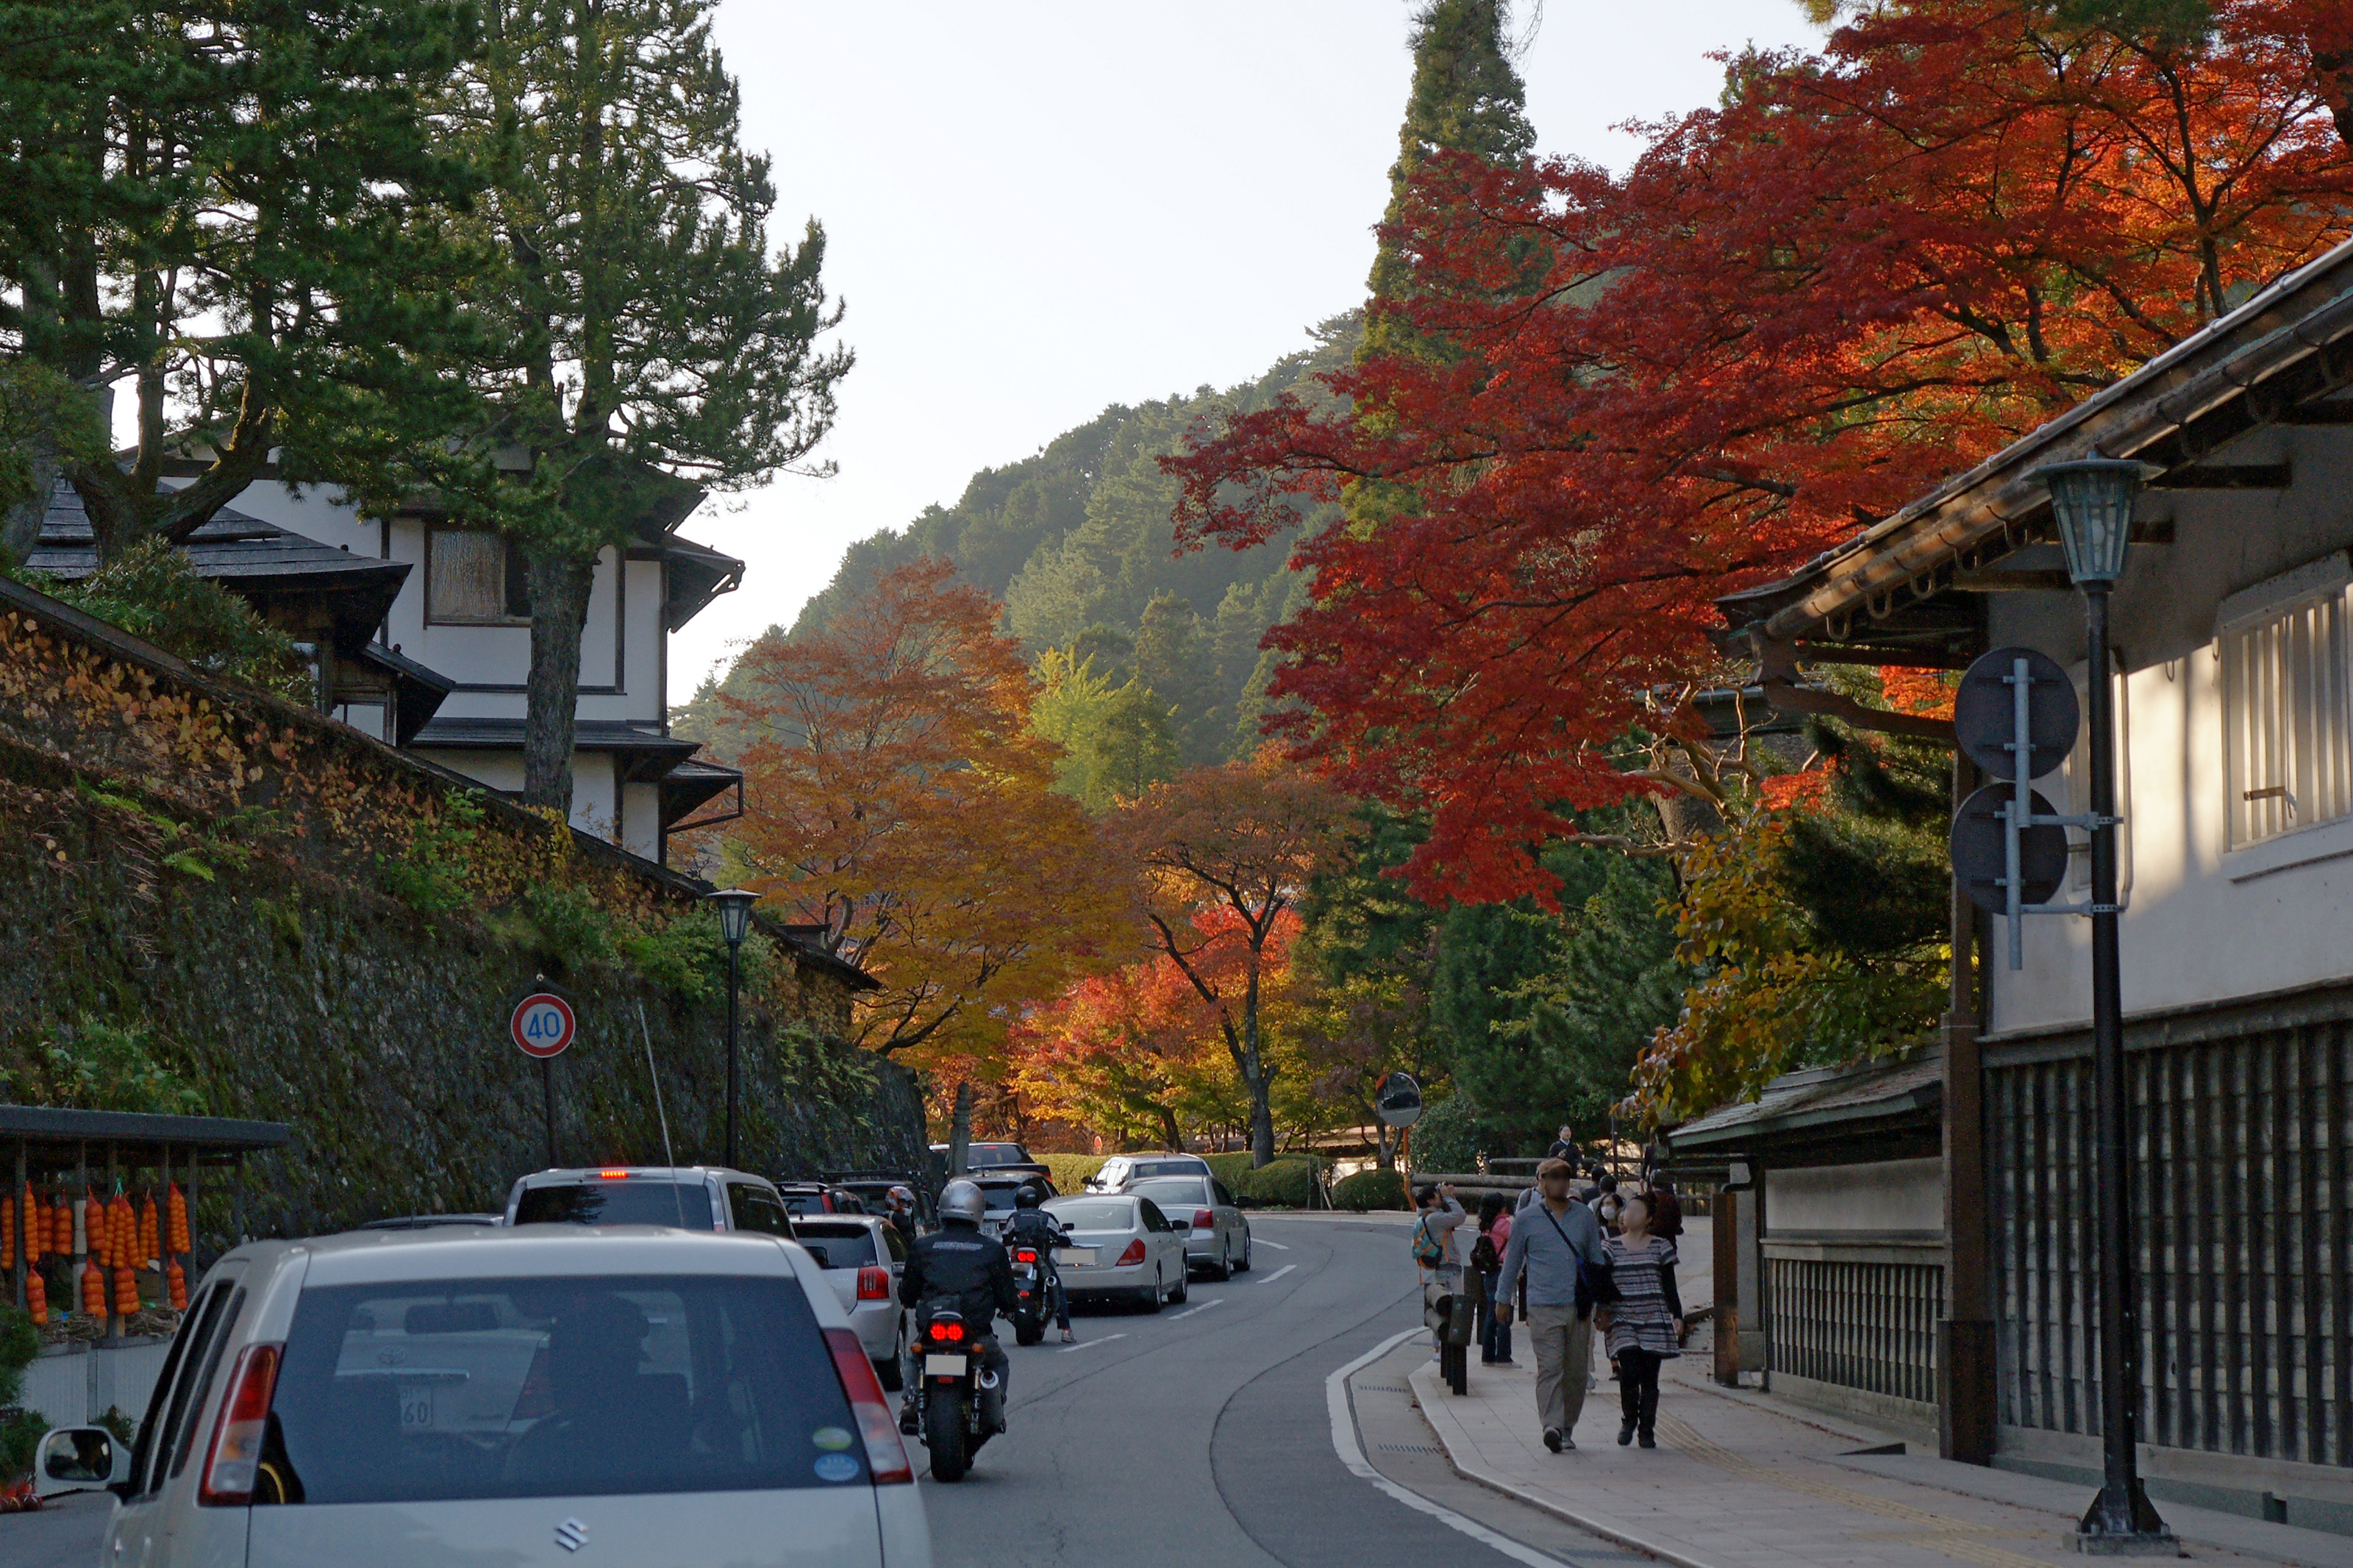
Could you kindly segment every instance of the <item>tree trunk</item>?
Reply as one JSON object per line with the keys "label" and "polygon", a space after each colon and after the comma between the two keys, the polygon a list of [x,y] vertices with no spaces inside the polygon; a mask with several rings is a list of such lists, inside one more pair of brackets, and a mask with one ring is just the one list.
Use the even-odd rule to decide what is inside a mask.
{"label": "tree trunk", "polygon": [[956,1089],[948,1142],[948,1175],[951,1179],[964,1175],[966,1171],[972,1123],[973,1090],[969,1082],[960,1082]]}
{"label": "tree trunk", "polygon": [[556,807],[568,821],[572,810],[574,758],[582,637],[593,581],[594,561],[533,545],[525,549],[532,621],[524,751],[524,804]]}
{"label": "tree trunk", "polygon": [[0,519],[0,565],[12,569],[21,564],[37,544],[41,529],[61,468],[53,431],[44,426],[28,437],[22,445],[30,477],[31,491],[27,498],[11,508]]}
{"label": "tree trunk", "polygon": [[1178,1123],[1173,1110],[1166,1107],[1155,1105],[1161,1122],[1165,1146],[1171,1151],[1181,1151],[1183,1147]]}

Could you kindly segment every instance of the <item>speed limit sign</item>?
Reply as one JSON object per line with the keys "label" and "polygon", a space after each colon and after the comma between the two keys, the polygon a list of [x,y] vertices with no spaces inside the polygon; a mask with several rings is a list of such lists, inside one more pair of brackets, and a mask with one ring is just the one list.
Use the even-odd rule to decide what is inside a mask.
{"label": "speed limit sign", "polygon": [[544,1060],[561,1053],[572,1043],[578,1027],[574,1009],[564,997],[544,990],[530,992],[518,999],[511,1016],[511,1034],[515,1045],[527,1056]]}

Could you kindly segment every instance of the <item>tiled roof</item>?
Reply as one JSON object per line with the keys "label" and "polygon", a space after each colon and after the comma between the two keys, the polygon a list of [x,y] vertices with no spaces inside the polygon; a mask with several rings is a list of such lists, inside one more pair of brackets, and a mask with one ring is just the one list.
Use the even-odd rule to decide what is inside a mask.
{"label": "tiled roof", "polygon": [[[320,585],[388,585],[396,592],[411,569],[408,563],[360,555],[311,539],[225,507],[185,541],[183,548],[200,575],[235,586],[266,587],[268,579],[313,579]],[[37,545],[27,557],[28,566],[69,581],[88,574],[99,563],[90,522],[80,497],[69,485],[60,482],[52,497]]]}
{"label": "tiled roof", "polygon": [[1783,1075],[1767,1086],[1759,1100],[1725,1106],[1662,1134],[1662,1142],[1677,1153],[1744,1146],[1788,1133],[1816,1135],[1834,1130],[1863,1131],[1863,1123],[1916,1116],[1942,1105],[1942,1054],[1931,1049],[1899,1060],[1847,1068],[1812,1068]]}

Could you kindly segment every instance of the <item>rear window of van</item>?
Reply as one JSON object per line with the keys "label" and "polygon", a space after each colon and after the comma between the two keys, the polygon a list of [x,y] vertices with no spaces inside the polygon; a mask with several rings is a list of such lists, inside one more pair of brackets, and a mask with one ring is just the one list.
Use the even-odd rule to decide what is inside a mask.
{"label": "rear window of van", "polygon": [[311,1288],[300,1296],[274,1396],[258,1500],[321,1504],[814,1488],[867,1479],[862,1447],[818,1322],[797,1280],[767,1277],[602,1275]]}
{"label": "rear window of van", "polygon": [[708,1188],[699,1184],[691,1184],[659,1179],[602,1179],[579,1183],[526,1187],[518,1202],[515,1224],[560,1223],[608,1226],[651,1225],[702,1230],[715,1229],[715,1215]]}

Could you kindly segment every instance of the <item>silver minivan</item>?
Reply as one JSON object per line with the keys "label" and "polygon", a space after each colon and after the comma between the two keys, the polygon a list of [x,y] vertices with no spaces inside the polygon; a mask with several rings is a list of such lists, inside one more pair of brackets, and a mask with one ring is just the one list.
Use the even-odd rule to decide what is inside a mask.
{"label": "silver minivan", "polygon": [[832,1290],[807,1251],[763,1235],[691,1234],[645,1226],[552,1226],[367,1233],[238,1247],[206,1274],[172,1345],[135,1443],[126,1451],[100,1427],[65,1428],[45,1436],[36,1463],[48,1480],[106,1482],[118,1498],[100,1561],[121,1568],[402,1568],[454,1562],[680,1568],[722,1562],[772,1568],[930,1568],[928,1529],[894,1416]]}

